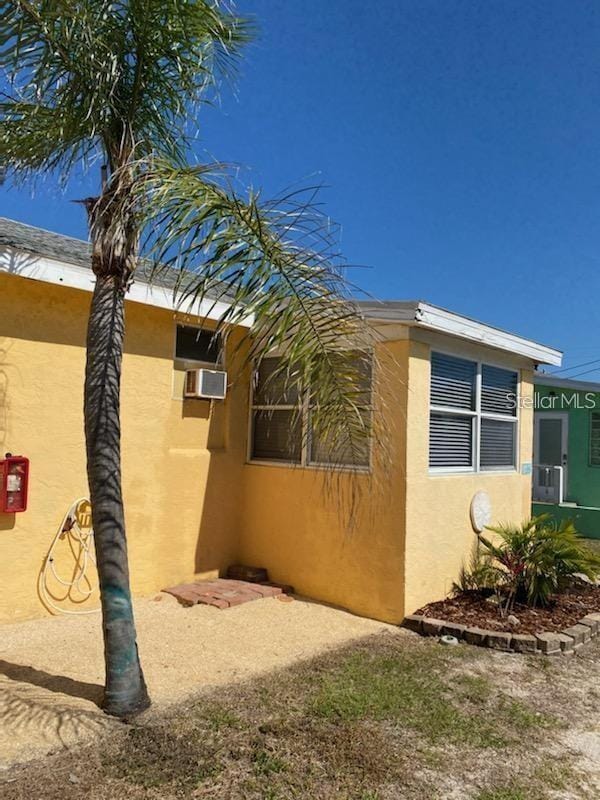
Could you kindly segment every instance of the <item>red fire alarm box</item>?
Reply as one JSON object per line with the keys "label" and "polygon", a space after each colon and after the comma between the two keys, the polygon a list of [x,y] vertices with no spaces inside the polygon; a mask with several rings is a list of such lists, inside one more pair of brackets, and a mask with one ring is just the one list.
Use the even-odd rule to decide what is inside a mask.
{"label": "red fire alarm box", "polygon": [[0,513],[12,513],[25,511],[27,507],[29,468],[29,459],[7,453],[4,460],[0,460]]}

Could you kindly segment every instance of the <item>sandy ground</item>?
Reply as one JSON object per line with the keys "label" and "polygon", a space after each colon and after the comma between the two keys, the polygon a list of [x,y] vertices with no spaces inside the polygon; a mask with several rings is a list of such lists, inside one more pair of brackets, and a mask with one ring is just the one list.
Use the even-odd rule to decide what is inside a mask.
{"label": "sandy ground", "polygon": [[[186,695],[220,685],[237,681],[298,661],[380,631],[398,629],[333,608],[301,599],[283,602],[277,598],[267,598],[222,611],[202,605],[184,609],[169,595],[158,595],[162,600],[144,599],[135,603],[139,648],[150,693],[157,707],[182,700]],[[102,713],[98,707],[104,675],[100,614],[38,620],[3,626],[0,641],[0,769],[85,741],[119,724]]]}

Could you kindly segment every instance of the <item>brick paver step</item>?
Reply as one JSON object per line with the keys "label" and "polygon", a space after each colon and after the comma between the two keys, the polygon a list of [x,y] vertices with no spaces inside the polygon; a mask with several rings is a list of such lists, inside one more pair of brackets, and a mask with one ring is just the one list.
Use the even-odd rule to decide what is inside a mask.
{"label": "brick paver step", "polygon": [[229,608],[251,601],[282,594],[282,588],[274,585],[264,585],[237,579],[213,579],[215,580],[198,581],[183,583],[173,587],[165,588],[163,591],[174,596],[182,605],[189,606],[199,604],[205,604],[221,609]]}

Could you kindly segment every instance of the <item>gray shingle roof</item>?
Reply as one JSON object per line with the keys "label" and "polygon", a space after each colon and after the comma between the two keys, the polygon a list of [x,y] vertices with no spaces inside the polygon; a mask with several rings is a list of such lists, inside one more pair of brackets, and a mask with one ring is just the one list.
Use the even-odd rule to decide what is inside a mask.
{"label": "gray shingle roof", "polygon": [[45,256],[80,266],[90,267],[90,260],[91,248],[88,242],[60,234],[55,233],[6,218],[0,217],[0,244],[8,246],[41,256]]}
{"label": "gray shingle roof", "polygon": [[[36,255],[46,257],[91,269],[91,246],[89,242],[49,231],[0,216],[0,246],[4,245]],[[174,269],[163,269],[152,277],[152,284],[169,289],[175,286],[180,273]],[[152,271],[152,265],[142,260],[136,270],[136,282],[149,283]],[[231,299],[226,290],[217,298],[223,300]]]}

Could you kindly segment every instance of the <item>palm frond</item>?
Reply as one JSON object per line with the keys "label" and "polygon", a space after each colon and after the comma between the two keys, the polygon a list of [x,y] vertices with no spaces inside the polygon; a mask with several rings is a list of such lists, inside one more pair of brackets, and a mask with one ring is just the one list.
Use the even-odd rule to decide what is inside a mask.
{"label": "palm frond", "polygon": [[[21,176],[48,169],[59,169],[65,179],[81,155],[97,148],[114,168],[128,159],[153,152],[166,153],[172,158],[184,158],[191,107],[202,100],[221,75],[233,73],[241,48],[252,36],[252,24],[221,5],[200,0],[7,0],[0,4],[0,67],[6,74],[0,111],[0,156],[8,169],[19,169]],[[50,135],[49,120],[57,120],[57,136]],[[26,132],[17,136],[21,124]]]}
{"label": "palm frond", "polygon": [[136,165],[137,178],[132,195],[141,228],[148,231],[143,250],[156,262],[156,271],[177,269],[176,296],[180,308],[185,311],[192,304],[212,298],[213,310],[219,300],[227,299],[228,306],[220,316],[218,326],[233,326],[252,316],[252,333],[242,344],[245,360],[256,365],[275,351],[282,356],[272,379],[291,377],[302,384],[310,411],[312,435],[319,439],[333,465],[342,459],[349,464],[363,464],[369,439],[377,435],[372,426],[370,383],[375,355],[375,336],[353,300],[353,288],[344,277],[343,264],[337,248],[336,229],[317,207],[314,186],[263,204],[259,193],[251,192],[245,197],[235,190],[228,172],[219,166],[178,167],[165,160],[155,159]]}

